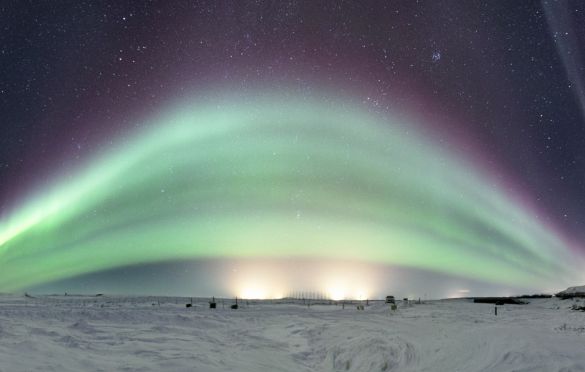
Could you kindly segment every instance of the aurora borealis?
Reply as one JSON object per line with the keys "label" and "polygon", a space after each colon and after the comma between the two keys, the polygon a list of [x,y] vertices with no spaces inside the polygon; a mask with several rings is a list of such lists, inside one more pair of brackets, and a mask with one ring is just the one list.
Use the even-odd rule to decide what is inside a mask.
{"label": "aurora borealis", "polygon": [[[288,10],[301,19],[301,32],[285,39],[291,56],[283,58],[284,48],[269,49],[276,43],[259,13],[282,12],[279,6],[255,9],[257,21],[243,26],[235,20],[248,19],[251,11],[245,7],[198,4],[186,13],[204,21],[202,28],[179,34],[160,23],[170,22],[173,13],[179,30],[191,27],[173,5],[154,4],[131,10],[109,6],[103,12],[119,26],[139,17],[141,21],[124,31],[119,43],[130,43],[131,47],[111,46],[117,57],[83,62],[81,73],[64,63],[65,87],[51,86],[49,113],[25,115],[4,99],[7,118],[16,118],[3,141],[0,205],[0,292],[20,290],[97,273],[142,266],[151,270],[181,262],[196,262],[200,266],[215,260],[242,260],[282,268],[282,262],[312,260],[310,265],[343,261],[344,271],[351,271],[351,261],[365,274],[364,266],[435,273],[507,288],[542,290],[575,284],[585,279],[577,217],[569,224],[566,210],[579,211],[569,200],[579,193],[577,177],[561,175],[573,183],[572,188],[551,183],[546,176],[558,170],[522,160],[542,157],[578,169],[575,152],[582,131],[563,144],[564,159],[555,147],[552,154],[538,155],[542,148],[532,136],[569,138],[570,132],[535,129],[530,136],[514,136],[546,116],[563,120],[554,107],[536,108],[534,118],[523,114],[520,98],[509,110],[509,97],[495,97],[498,87],[477,88],[476,107],[469,104],[462,77],[456,78],[458,48],[439,39],[431,41],[430,57],[402,55],[389,65],[398,70],[409,71],[408,58],[420,62],[413,71],[400,76],[376,66],[373,57],[354,44],[358,34],[368,50],[381,41],[375,31],[362,35],[357,32],[364,17],[371,17],[376,28],[384,28],[386,18],[371,15],[380,6],[398,26],[404,22],[383,5],[375,5],[360,12],[288,4]],[[335,35],[348,40],[346,47],[327,38],[308,55],[294,50],[316,45],[304,28],[330,22],[341,27],[354,18],[357,29]],[[90,80],[84,74],[100,70],[91,93],[75,93],[84,104],[68,105],[66,97]],[[114,37],[103,24],[91,30],[59,20],[95,36],[87,41],[97,47]],[[188,60],[177,57],[170,63],[159,63],[164,52],[197,50],[202,44],[211,49]],[[423,42],[413,35],[412,40],[397,40],[382,50],[387,57],[393,49],[407,51]],[[60,11],[102,19],[101,12],[82,2],[78,8]],[[270,18],[278,36],[295,29],[296,21]],[[248,30],[217,35],[212,21]],[[145,31],[157,10],[165,15],[155,16],[160,33],[149,37]],[[147,63],[135,60],[155,47],[159,48]],[[381,93],[371,87],[383,81],[393,87]],[[332,65],[332,51],[346,57],[347,61]],[[363,69],[357,72],[346,62],[360,59]],[[579,117],[578,99],[566,113]],[[405,3],[401,15],[417,13]],[[324,17],[332,11],[344,20]],[[447,26],[462,33],[459,22]],[[250,68],[267,69],[250,76]],[[42,9],[24,8],[20,12],[38,12]],[[487,106],[501,104],[502,110],[492,110]],[[431,92],[445,89],[439,98]],[[505,80],[505,85],[526,84]],[[134,61],[117,71],[127,59]]]}
{"label": "aurora borealis", "polygon": [[505,194],[470,166],[408,132],[405,126],[376,119],[333,101],[325,105],[265,98],[211,107],[181,107],[161,116],[148,126],[152,128],[84,165],[65,182],[48,189],[3,224],[2,255],[6,268],[2,273],[5,290],[124,265],[176,259],[219,257],[330,257],[402,265],[460,274],[478,279],[525,284],[554,279],[563,270],[569,279],[579,271],[570,272],[573,258],[561,240],[522,209],[522,205]]}

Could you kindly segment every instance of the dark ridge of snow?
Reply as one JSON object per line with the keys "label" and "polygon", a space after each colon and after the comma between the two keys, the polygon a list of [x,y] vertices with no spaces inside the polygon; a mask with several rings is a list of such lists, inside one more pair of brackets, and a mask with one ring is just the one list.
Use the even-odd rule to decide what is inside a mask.
{"label": "dark ridge of snow", "polygon": [[556,294],[557,297],[563,298],[584,297],[585,297],[585,286],[573,286],[575,287],[570,287],[567,289]]}

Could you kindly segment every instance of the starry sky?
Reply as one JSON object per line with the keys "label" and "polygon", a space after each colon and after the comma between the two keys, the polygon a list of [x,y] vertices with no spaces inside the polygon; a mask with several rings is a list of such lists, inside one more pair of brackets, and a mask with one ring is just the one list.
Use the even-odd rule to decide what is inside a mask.
{"label": "starry sky", "polygon": [[[0,292],[26,289],[222,295],[278,296],[296,290],[345,292],[344,296],[381,296],[388,290],[407,295],[508,294],[523,291],[551,291],[582,283],[585,252],[585,61],[580,53],[585,45],[585,4],[575,1],[336,1],[260,1],[38,2],[20,1],[0,5],[0,252]],[[349,288],[362,277],[363,287]]]}

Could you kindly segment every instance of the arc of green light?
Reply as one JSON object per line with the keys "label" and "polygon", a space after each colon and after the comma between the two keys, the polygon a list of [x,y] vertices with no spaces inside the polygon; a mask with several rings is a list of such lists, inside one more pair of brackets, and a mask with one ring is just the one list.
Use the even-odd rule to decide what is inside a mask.
{"label": "arc of green light", "polygon": [[475,170],[472,165],[438,149],[432,142],[412,133],[412,129],[392,121],[376,118],[338,102],[328,104],[260,97],[237,104],[197,107],[182,106],[152,121],[147,131],[130,139],[126,144],[102,154],[72,178],[41,192],[0,224],[0,290],[12,290],[52,280],[124,265],[184,258],[240,256],[286,256],[339,257],[390,263],[452,273],[494,282],[532,284],[576,278],[575,260],[560,238],[524,210],[522,205],[491,184],[488,174]]}

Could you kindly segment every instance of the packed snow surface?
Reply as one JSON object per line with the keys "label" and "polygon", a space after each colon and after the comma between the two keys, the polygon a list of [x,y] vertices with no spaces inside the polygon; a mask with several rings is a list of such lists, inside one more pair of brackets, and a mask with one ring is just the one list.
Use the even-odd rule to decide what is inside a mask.
{"label": "packed snow surface", "polygon": [[571,311],[574,300],[534,299],[527,305],[507,305],[498,307],[498,316],[494,315],[494,304],[473,304],[467,300],[434,301],[418,304],[399,303],[396,312],[381,302],[370,302],[362,312],[354,305],[328,304],[278,303],[271,301],[241,301],[239,310],[228,309],[233,300],[218,301],[218,309],[210,310],[205,299],[196,299],[192,308],[184,307],[190,300],[185,298],[48,296],[31,297],[0,295],[0,372],[40,370],[49,371],[356,371],[585,371],[585,313]]}

